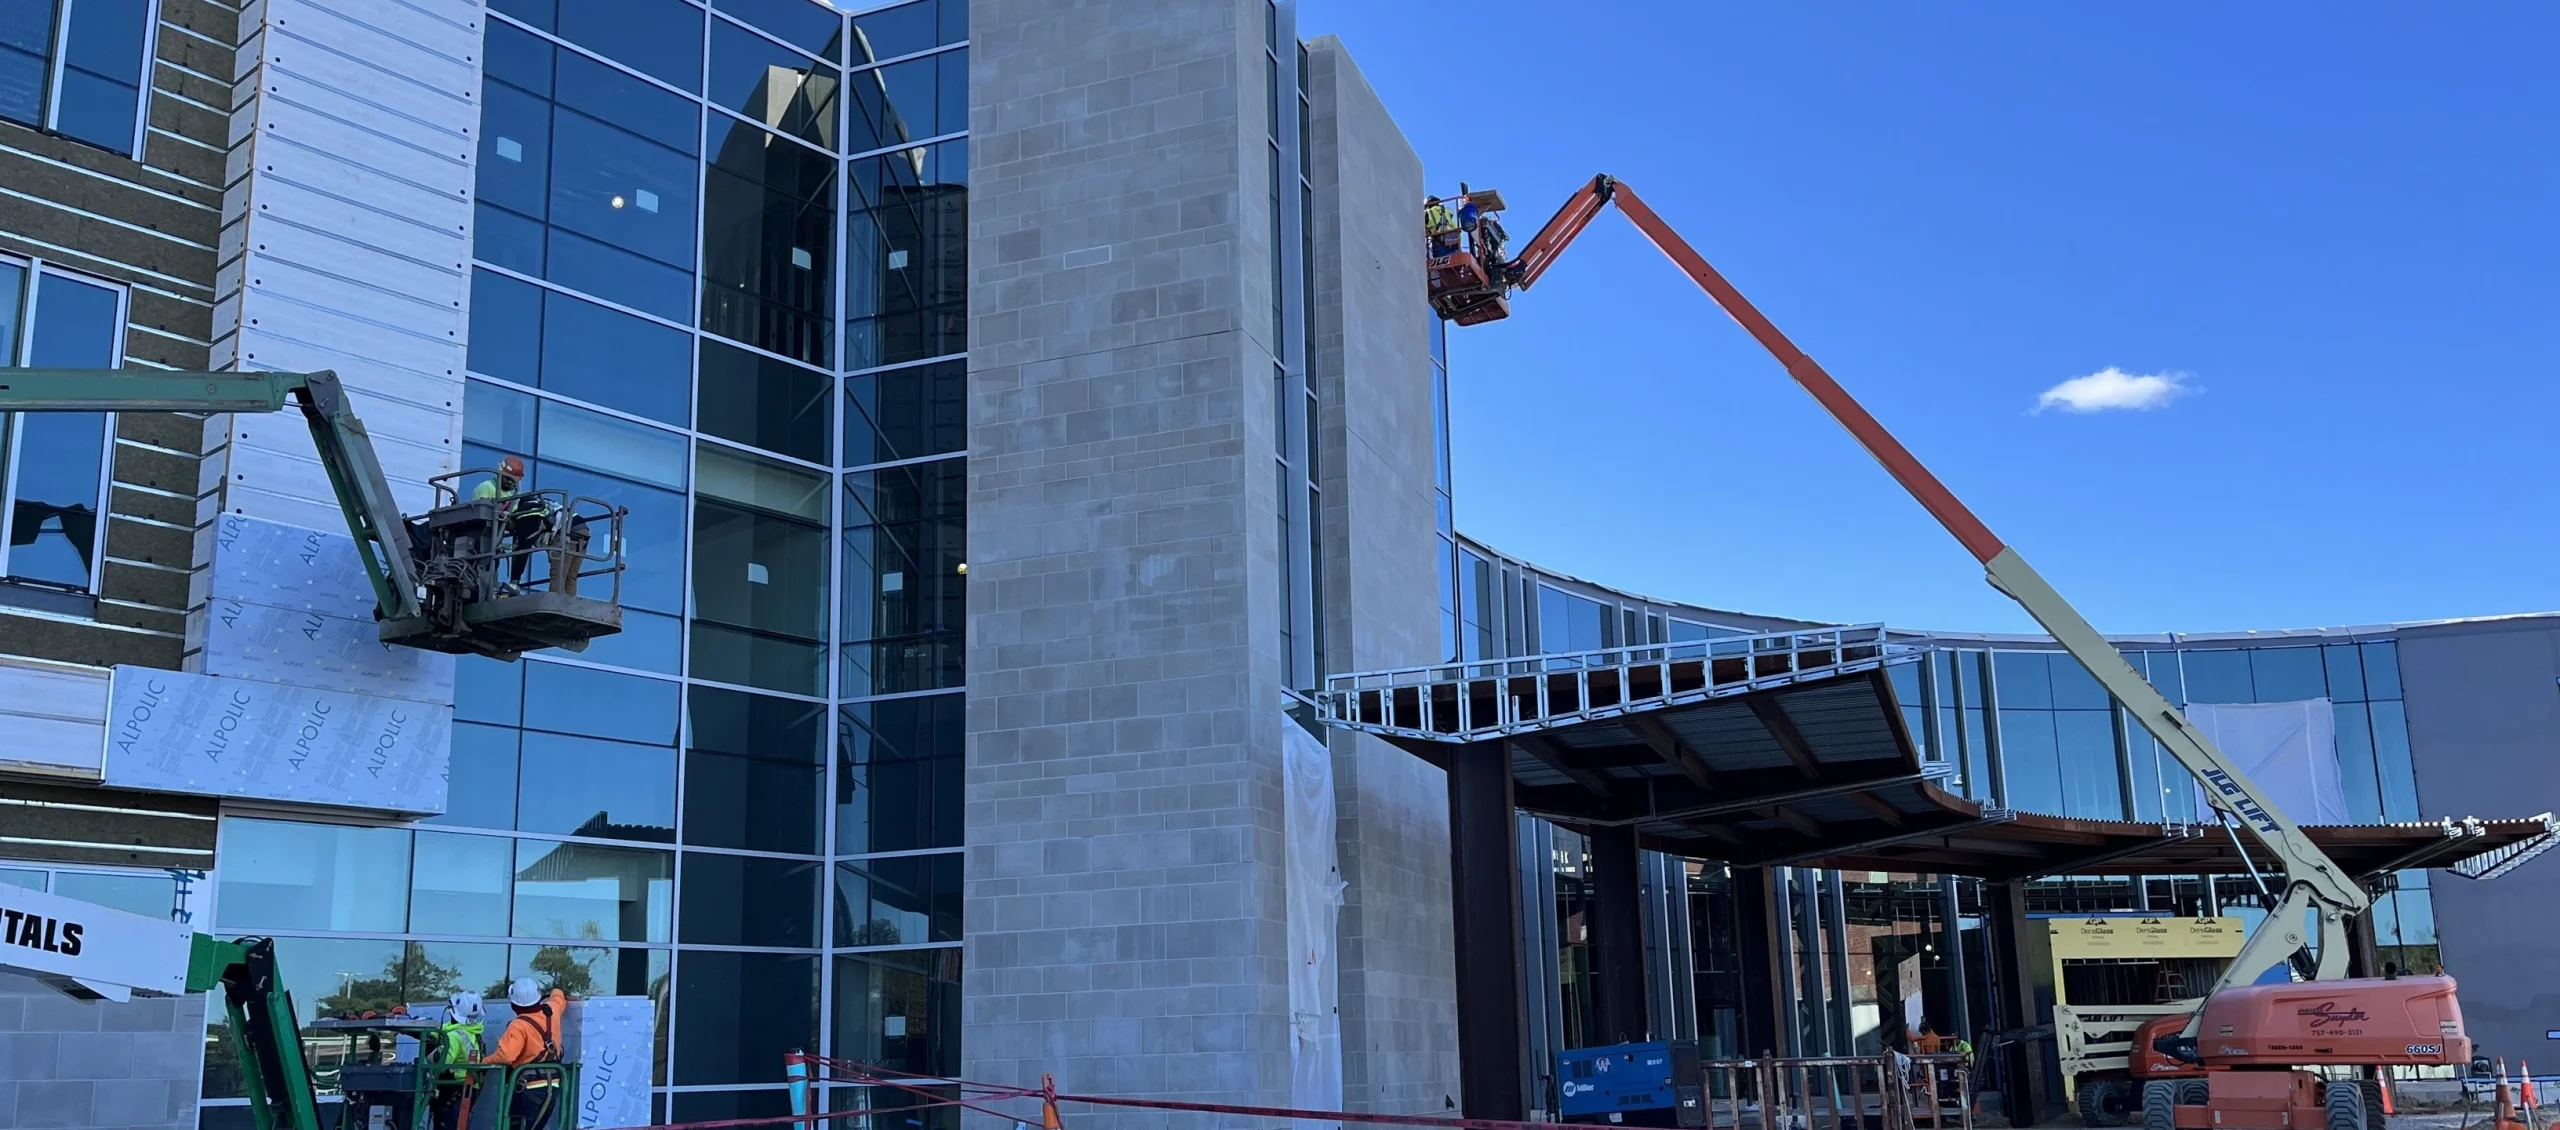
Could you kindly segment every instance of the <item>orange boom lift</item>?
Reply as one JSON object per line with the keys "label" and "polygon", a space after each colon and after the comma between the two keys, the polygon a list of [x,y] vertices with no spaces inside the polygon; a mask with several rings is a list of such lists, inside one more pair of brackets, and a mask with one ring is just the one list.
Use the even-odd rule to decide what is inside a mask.
{"label": "orange boom lift", "polygon": [[[2014,599],[2204,786],[2216,805],[2280,861],[2285,889],[2197,1013],[2150,1049],[2208,1069],[2201,1080],[2152,1077],[2142,1096],[2145,1130],[2366,1130],[2365,1091],[2358,1081],[2326,1079],[2311,1069],[2467,1065],[2471,1051],[2449,976],[2346,979],[2347,921],[2370,906],[2368,894],[2262,795],[2239,767],[2200,733],[2010,546],[2001,540],[1867,411],[1622,182],[1600,174],[1578,191],[1513,260],[1431,272],[1430,299],[1439,316],[1465,326],[1508,317],[1508,291],[1531,287],[1606,205],[1612,204],[1772,355],[1856,441],[1981,563],[1992,586]],[[2256,985],[2262,974],[2291,961],[2309,976],[2302,982]],[[2305,920],[2316,920],[2320,942],[2309,961],[2301,960],[2312,941]]]}

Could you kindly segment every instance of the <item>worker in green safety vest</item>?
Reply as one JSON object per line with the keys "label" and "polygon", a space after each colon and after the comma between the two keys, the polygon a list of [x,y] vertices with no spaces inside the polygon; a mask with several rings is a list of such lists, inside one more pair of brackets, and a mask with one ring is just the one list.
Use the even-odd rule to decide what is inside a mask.
{"label": "worker in green safety vest", "polygon": [[461,1130],[468,1125],[470,1102],[477,1085],[466,1065],[478,1060],[483,1038],[484,1002],[479,993],[462,989],[449,998],[446,1018],[436,1031],[435,1043],[427,1056],[434,1088],[429,1105],[435,1130]]}
{"label": "worker in green safety vest", "polygon": [[512,586],[522,586],[532,561],[535,543],[545,536],[552,522],[551,507],[539,497],[517,497],[525,471],[524,459],[512,454],[504,457],[494,475],[478,484],[472,493],[475,500],[505,502],[501,519],[504,530],[513,543],[508,560],[508,583]]}

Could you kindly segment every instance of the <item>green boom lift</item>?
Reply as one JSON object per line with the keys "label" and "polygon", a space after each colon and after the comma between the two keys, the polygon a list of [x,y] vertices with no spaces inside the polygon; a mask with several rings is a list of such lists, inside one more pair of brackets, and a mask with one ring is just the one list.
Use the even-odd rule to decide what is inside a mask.
{"label": "green boom lift", "polygon": [[[486,475],[485,469],[457,472],[432,480],[436,505],[420,519],[402,517],[365,427],[354,413],[335,371],[302,373],[0,368],[0,411],[97,411],[274,412],[293,402],[302,414],[373,587],[382,642],[442,652],[508,659],[543,647],[582,651],[592,639],[620,631],[621,508],[559,490],[521,491],[503,498],[474,498],[458,488],[464,476]],[[582,580],[591,593],[599,577],[608,583],[600,595],[582,595]]]}

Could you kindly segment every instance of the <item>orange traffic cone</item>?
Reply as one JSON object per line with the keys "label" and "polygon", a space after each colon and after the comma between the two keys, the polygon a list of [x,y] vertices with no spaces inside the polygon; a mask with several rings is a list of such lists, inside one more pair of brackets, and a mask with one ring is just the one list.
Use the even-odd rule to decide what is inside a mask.
{"label": "orange traffic cone", "polygon": [[2529,1062],[2520,1059],[2521,1089],[2522,1100],[2527,1109],[2538,1105],[2532,1077],[2530,1071]]}
{"label": "orange traffic cone", "polygon": [[2382,1111],[2386,1116],[2394,1115],[2393,1090],[2392,1085],[2394,1078],[2391,1068],[2383,1068],[2380,1073],[2379,1084],[2379,1092]]}
{"label": "orange traffic cone", "polygon": [[1042,1080],[1043,1101],[1042,1106],[1042,1130],[1063,1130],[1063,1124],[1058,1108],[1053,1076],[1044,1072]]}

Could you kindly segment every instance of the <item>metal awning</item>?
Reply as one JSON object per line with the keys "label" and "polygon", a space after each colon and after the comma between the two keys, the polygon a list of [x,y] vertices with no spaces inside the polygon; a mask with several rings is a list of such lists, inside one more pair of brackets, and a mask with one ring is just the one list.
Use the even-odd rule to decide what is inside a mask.
{"label": "metal awning", "polygon": [[[1318,717],[1329,725],[1374,734],[1444,768],[1458,757],[1501,757],[1509,763],[1517,807],[1571,828],[1633,827],[1647,846],[1674,854],[1747,866],[1799,865],[1858,870],[1931,872],[2008,879],[2061,875],[2247,873],[2249,861],[2222,828],[2087,820],[2001,809],[1956,796],[1940,786],[1951,767],[1925,761],[1905,726],[1885,668],[1920,658],[1926,646],[1869,625],[1786,631],[1580,653],[1437,665],[1330,677],[1317,699]],[[2499,875],[2560,842],[2560,824],[2547,814],[2529,819],[2306,828],[2309,835],[2356,876],[2416,868],[2443,868],[2474,877]]]}

